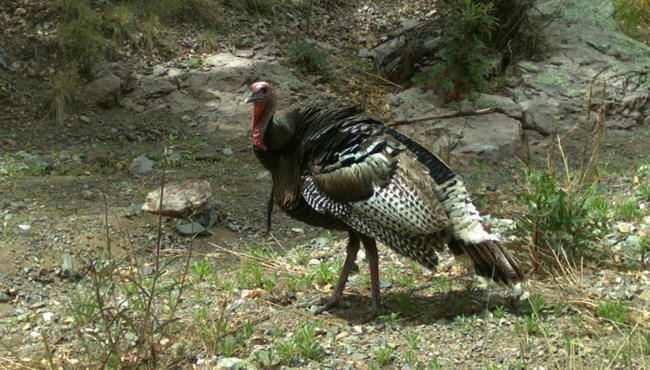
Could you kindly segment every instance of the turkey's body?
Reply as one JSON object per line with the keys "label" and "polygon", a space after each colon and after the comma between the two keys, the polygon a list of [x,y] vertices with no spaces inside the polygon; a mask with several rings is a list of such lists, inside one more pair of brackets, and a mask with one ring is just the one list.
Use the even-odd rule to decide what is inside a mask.
{"label": "turkey's body", "polygon": [[311,225],[349,232],[348,254],[336,288],[331,298],[319,301],[327,309],[338,303],[361,240],[366,250],[370,263],[374,315],[379,305],[378,269],[375,240],[429,268],[435,268],[438,261],[437,254],[447,244],[455,256],[466,254],[473,263],[477,274],[510,286],[524,279],[516,263],[494,235],[485,230],[460,178],[437,157],[407,137],[376,121],[358,116],[356,110],[327,110],[315,108],[292,112],[282,120],[274,120],[275,98],[266,82],[258,82],[251,86],[251,100],[256,102],[252,125],[255,154],[272,176],[272,201],[291,217]]}

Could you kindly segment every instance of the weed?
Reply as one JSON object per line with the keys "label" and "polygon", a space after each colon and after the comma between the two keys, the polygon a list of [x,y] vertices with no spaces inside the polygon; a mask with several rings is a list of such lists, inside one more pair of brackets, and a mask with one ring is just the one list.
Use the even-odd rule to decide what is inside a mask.
{"label": "weed", "polygon": [[103,26],[109,30],[112,34],[112,39],[115,44],[120,45],[130,44],[138,39],[137,32],[137,21],[138,23],[137,15],[133,6],[125,3],[118,5],[107,11],[104,19]]}
{"label": "weed", "polygon": [[646,202],[650,202],[650,184],[648,183],[644,183],[639,186],[638,192],[639,196],[639,199]]}
{"label": "weed", "polygon": [[541,332],[541,329],[539,321],[536,315],[532,314],[527,316],[526,316],[522,319],[523,325],[524,330],[530,335],[537,334]]}
{"label": "weed", "polygon": [[650,22],[650,3],[643,0],[614,0],[615,14],[615,19],[623,32],[632,37],[638,37],[640,28],[647,27]]}
{"label": "weed", "polygon": [[475,279],[471,279],[464,281],[463,285],[464,289],[464,294],[467,296],[471,296],[477,289],[477,283]]}
{"label": "weed", "polygon": [[197,42],[198,42],[202,52],[207,53],[211,53],[218,45],[216,32],[212,29],[205,29],[199,34],[197,38]]}
{"label": "weed", "polygon": [[418,362],[418,359],[416,350],[410,349],[409,349],[404,352],[403,357],[403,361],[412,368],[415,368]]}
{"label": "weed", "polygon": [[530,191],[517,194],[517,200],[524,201],[529,211],[519,218],[517,225],[518,230],[530,238],[533,252],[544,257],[557,256],[574,264],[588,252],[594,250],[594,240],[606,231],[606,226],[604,221],[607,211],[607,204],[605,200],[596,196],[594,186],[582,192],[563,190],[558,184],[547,172],[527,170],[525,175]]}
{"label": "weed", "polygon": [[[152,273],[145,273],[144,265],[138,263],[138,259],[132,255],[128,260],[133,262],[126,266],[111,255],[111,241],[109,234],[108,216],[106,212],[106,249],[97,260],[87,263],[86,268],[87,277],[81,280],[68,305],[77,330],[84,358],[83,363],[89,367],[98,368],[144,367],[145,364],[155,367],[159,364],[160,339],[168,335],[177,321],[176,312],[184,290],[189,269],[190,252],[179,274],[170,280],[162,280],[163,274],[170,274],[168,266],[173,260],[164,260],[160,253],[162,215],[158,220],[158,235],[154,262],[150,265]],[[164,172],[162,181],[164,185]]]}
{"label": "weed", "polygon": [[452,283],[450,280],[443,276],[437,276],[433,281],[433,282],[437,289],[441,292],[445,292],[451,289]]}
{"label": "weed", "polygon": [[299,328],[294,334],[294,338],[297,350],[304,360],[315,360],[319,359],[322,355],[322,351],[318,342],[316,342],[316,336],[315,325],[312,323],[308,323]]}
{"label": "weed", "polygon": [[442,61],[425,71],[416,74],[411,81],[415,84],[420,85],[431,82],[442,90],[449,101],[458,101],[468,94],[478,97],[476,92],[487,88],[487,78],[492,69],[488,56],[489,51],[484,40],[489,39],[496,25],[496,20],[491,14],[493,5],[491,2],[483,3],[470,0],[457,1],[445,6],[444,12],[447,16],[448,21],[440,52]]}
{"label": "weed", "polygon": [[404,274],[399,275],[398,279],[397,280],[399,284],[406,288],[412,288],[415,284],[415,280],[409,275],[402,273]]}
{"label": "weed", "polygon": [[203,59],[199,58],[193,58],[189,60],[186,63],[187,68],[193,69],[197,69],[202,67],[204,62],[203,63]]}
{"label": "weed", "polygon": [[650,355],[650,332],[646,332],[646,333],[640,335],[640,346],[641,352],[647,355]]}
{"label": "weed", "polygon": [[316,323],[310,322],[302,325],[294,331],[293,336],[289,339],[280,341],[276,343],[276,350],[279,357],[287,364],[291,364],[299,358],[301,358],[306,361],[313,360],[317,360],[321,358],[323,354],[320,344],[316,339]]}
{"label": "weed", "polygon": [[274,368],[278,366],[282,359],[278,356],[277,351],[273,350],[261,350],[254,353],[255,359],[261,364],[263,368]]}
{"label": "weed", "polygon": [[621,302],[617,301],[603,301],[598,305],[597,312],[598,316],[616,325],[622,325],[627,323],[628,319],[628,314],[627,309]]}
{"label": "weed", "polygon": [[467,329],[474,325],[475,322],[477,317],[473,314],[474,315],[466,315],[462,314],[460,315],[455,317],[454,320],[457,323]]}
{"label": "weed", "polygon": [[637,201],[633,199],[629,199],[621,203],[616,209],[616,213],[619,218],[629,221],[633,221],[642,218],[644,214],[642,209],[639,208]]}
{"label": "weed", "polygon": [[196,262],[191,266],[191,272],[198,277],[199,280],[203,281],[210,273],[210,265],[209,261],[205,260],[200,261]]}
{"label": "weed", "polygon": [[294,360],[296,354],[295,343],[293,340],[284,340],[276,343],[276,350],[278,355],[283,362],[288,364],[292,364]]}
{"label": "weed", "polygon": [[[69,17],[59,22],[57,26],[58,44],[64,55],[64,59],[71,62],[76,65],[82,76],[87,77],[91,76],[94,68],[104,57],[104,51],[107,49],[108,43],[102,32],[100,19],[97,13],[91,9],[89,5],[85,1],[77,0],[75,5],[70,5]],[[73,2],[70,0],[60,0],[63,2]]]}
{"label": "weed", "polygon": [[307,42],[297,43],[290,44],[286,52],[286,61],[297,68],[300,73],[319,73],[328,74],[329,69],[326,56],[311,43]]}
{"label": "weed", "polygon": [[334,261],[322,261],[318,264],[315,272],[313,276],[314,281],[321,285],[325,285],[329,284],[332,285],[336,284],[340,271],[342,267],[342,259],[338,259]]}
{"label": "weed", "polygon": [[63,70],[56,72],[52,78],[50,90],[45,102],[44,109],[47,115],[55,120],[59,124],[63,124],[75,101],[80,87],[80,80],[75,68],[67,65]]}
{"label": "weed", "polygon": [[374,352],[376,357],[377,364],[380,366],[385,366],[389,364],[392,360],[393,354],[393,349],[385,345],[375,348]]}
{"label": "weed", "polygon": [[408,344],[411,349],[415,350],[419,349],[420,345],[420,341],[421,342],[419,337],[417,334],[411,333],[412,334],[408,334],[406,338]]}
{"label": "weed", "polygon": [[538,315],[544,310],[547,308],[546,301],[545,303],[545,298],[540,294],[533,294],[529,299],[531,310],[533,314]]}
{"label": "weed", "polygon": [[443,368],[441,363],[440,362],[437,358],[434,358],[429,361],[429,369],[434,370],[439,370]]}
{"label": "weed", "polygon": [[506,309],[503,305],[500,305],[496,306],[493,312],[495,318],[499,319],[505,317],[506,313],[507,313]]}

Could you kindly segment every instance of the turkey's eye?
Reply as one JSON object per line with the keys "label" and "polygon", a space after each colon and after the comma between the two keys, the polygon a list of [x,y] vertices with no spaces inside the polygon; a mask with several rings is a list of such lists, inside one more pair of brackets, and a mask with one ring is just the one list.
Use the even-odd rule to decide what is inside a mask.
{"label": "turkey's eye", "polygon": [[268,89],[266,86],[262,86],[264,87],[261,87],[259,91],[264,94],[267,93]]}

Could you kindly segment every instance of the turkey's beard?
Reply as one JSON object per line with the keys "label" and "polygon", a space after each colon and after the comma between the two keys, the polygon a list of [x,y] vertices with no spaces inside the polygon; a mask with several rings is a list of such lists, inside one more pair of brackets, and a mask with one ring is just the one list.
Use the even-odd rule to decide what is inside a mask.
{"label": "turkey's beard", "polygon": [[256,148],[263,151],[267,151],[268,148],[263,144],[264,135],[267,126],[270,119],[270,114],[268,101],[254,103],[253,116],[251,124],[251,133],[253,145]]}

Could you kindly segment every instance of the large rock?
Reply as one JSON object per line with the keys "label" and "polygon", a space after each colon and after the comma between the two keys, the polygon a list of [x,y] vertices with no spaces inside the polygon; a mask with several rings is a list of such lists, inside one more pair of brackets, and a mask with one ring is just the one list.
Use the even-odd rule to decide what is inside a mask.
{"label": "large rock", "polygon": [[[398,130],[409,136],[435,153],[446,159],[466,161],[472,159],[479,159],[491,164],[513,156],[521,141],[521,121],[500,113],[495,114],[426,121],[399,126]],[[439,109],[439,98],[431,91],[425,91],[418,88],[412,88],[396,94],[388,95],[387,99],[394,107],[391,111],[396,121],[407,120],[449,113]],[[521,115],[521,111],[511,98],[492,96],[485,99],[485,107],[496,106],[502,108],[514,116]]]}
{"label": "large rock", "polygon": [[122,80],[110,70],[105,70],[105,71],[83,88],[83,95],[89,104],[105,107],[112,107],[117,106],[122,87]]}
{"label": "large rock", "polygon": [[551,98],[544,99],[533,99],[521,102],[521,106],[523,114],[523,127],[527,129],[533,129],[545,135],[549,135],[553,132],[558,131],[558,118],[561,113],[558,101]]}
{"label": "large rock", "polygon": [[174,217],[186,217],[194,213],[203,209],[208,203],[212,196],[210,183],[206,181],[193,181],[177,185],[166,185],[163,192],[162,211],[159,210],[161,194],[161,190],[157,189],[149,193],[146,198],[142,210],[150,213],[157,214],[161,213],[163,216]]}

